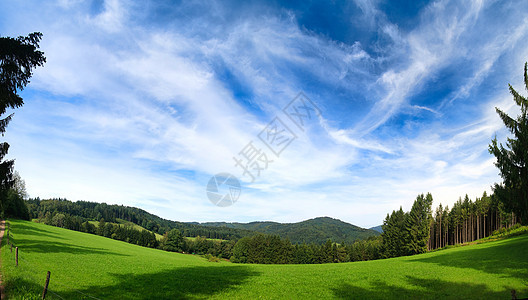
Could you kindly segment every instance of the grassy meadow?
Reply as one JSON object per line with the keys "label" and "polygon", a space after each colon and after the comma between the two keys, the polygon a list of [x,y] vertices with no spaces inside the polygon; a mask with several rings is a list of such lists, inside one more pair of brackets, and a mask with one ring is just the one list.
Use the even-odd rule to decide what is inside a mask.
{"label": "grassy meadow", "polygon": [[528,235],[524,234],[510,238],[491,242],[453,248],[414,256],[375,261],[316,265],[247,265],[224,262],[210,262],[200,256],[172,253],[138,246],[93,235],[26,221],[10,220],[11,226],[10,239],[19,249],[19,267],[14,266],[14,248],[12,253],[3,238],[1,253],[3,278],[6,290],[11,299],[40,299],[47,269],[52,272],[47,299],[93,299],[88,296],[103,299],[165,299],[188,298],[264,298],[268,299],[279,298],[350,298],[373,299],[401,298],[454,299],[510,299],[510,289],[516,289],[518,297],[528,297]]}

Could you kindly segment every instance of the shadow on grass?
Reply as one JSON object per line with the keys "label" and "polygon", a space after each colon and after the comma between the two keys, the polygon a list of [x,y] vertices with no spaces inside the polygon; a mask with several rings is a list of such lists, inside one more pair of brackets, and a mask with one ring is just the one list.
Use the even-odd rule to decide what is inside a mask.
{"label": "shadow on grass", "polygon": [[527,253],[528,245],[528,235],[524,235],[493,243],[495,244],[489,247],[479,248],[471,247],[466,249],[462,248],[458,251],[450,251],[430,257],[421,257],[408,260],[411,262],[415,261],[420,262],[431,263],[443,266],[462,268],[469,268],[489,273],[502,275],[525,280],[528,276],[528,257]]}
{"label": "shadow on grass", "polygon": [[[376,281],[372,282],[370,287],[360,287],[349,284],[345,284],[333,290],[335,297],[342,299],[438,299],[511,299],[511,288],[505,286],[503,291],[495,291],[491,290],[484,284],[477,284],[450,282],[436,279],[425,279],[407,276],[407,280],[410,286],[409,288],[398,286],[394,286],[382,281]],[[516,291],[518,296],[523,296],[528,293],[528,289]]]}
{"label": "shadow on grass", "polygon": [[[38,229],[34,227],[25,225],[24,223],[18,223],[18,222],[14,225],[12,225],[11,230],[16,234],[32,235],[39,236],[44,236],[52,238],[63,239],[59,234],[53,232],[43,228],[38,228]],[[7,226],[6,227],[5,232],[7,232]]]}
{"label": "shadow on grass", "polygon": [[[47,230],[44,228],[37,228],[21,223],[17,223],[11,227],[13,231],[10,235],[10,243],[19,247],[19,251],[22,253],[60,253],[83,254],[100,254],[105,255],[128,256],[124,254],[113,252],[105,248],[101,248],[75,245],[70,243],[66,243],[56,240],[64,240],[64,238],[57,234]],[[17,239],[12,235],[21,235],[27,237],[32,235],[49,237],[51,240],[41,240],[25,239],[21,238]]]}
{"label": "shadow on grass", "polygon": [[[19,277],[3,281],[5,285],[5,294],[9,297],[5,299],[8,299],[14,298],[19,299],[41,299],[41,294],[43,290],[43,286]],[[46,297],[47,299],[51,297]]]}
{"label": "shadow on grass", "polygon": [[65,243],[54,241],[41,241],[43,240],[36,241],[28,239],[18,239],[12,243],[18,246],[20,251],[23,253],[60,253],[83,254],[99,254],[103,255],[130,256],[125,254],[113,252],[105,248],[101,248],[82,246]]}
{"label": "shadow on grass", "polygon": [[[158,273],[148,274],[112,274],[117,282],[116,284],[102,287],[98,286],[91,287],[80,291],[85,294],[103,299],[176,299],[207,298],[222,292],[235,289],[253,275],[257,277],[258,273],[245,266],[197,266],[193,267],[186,267],[163,271]],[[82,299],[82,294],[75,291],[70,292],[62,292],[58,294],[66,299]]]}

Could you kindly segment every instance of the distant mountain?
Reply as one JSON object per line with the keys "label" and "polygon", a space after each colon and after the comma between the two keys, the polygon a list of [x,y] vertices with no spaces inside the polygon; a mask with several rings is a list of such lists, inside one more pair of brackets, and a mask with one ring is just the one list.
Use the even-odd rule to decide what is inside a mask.
{"label": "distant mountain", "polygon": [[369,228],[370,229],[376,231],[380,233],[383,233],[382,226],[383,225],[378,225],[380,226],[377,226]]}
{"label": "distant mountain", "polygon": [[315,243],[320,244],[329,239],[335,242],[342,243],[352,243],[356,240],[361,239],[365,239],[369,237],[379,235],[378,231],[363,228],[335,219],[328,217],[320,217],[296,223],[259,222],[243,223],[209,222],[199,224],[204,226],[213,227],[225,227],[235,229],[242,229],[269,234],[275,234],[288,239],[293,243]]}

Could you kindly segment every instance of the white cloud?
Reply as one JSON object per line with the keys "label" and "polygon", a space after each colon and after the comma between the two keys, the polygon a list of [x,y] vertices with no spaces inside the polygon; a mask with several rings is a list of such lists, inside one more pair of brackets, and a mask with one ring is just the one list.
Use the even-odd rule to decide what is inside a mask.
{"label": "white cloud", "polygon": [[[387,212],[400,206],[408,209],[418,193],[432,192],[438,202],[449,205],[467,193],[474,199],[498,179],[490,157],[485,155],[487,144],[495,132],[503,136],[502,126],[492,107],[496,105],[507,110],[514,109],[506,90],[489,95],[484,99],[472,99],[472,92],[495,79],[491,76],[503,56],[519,60],[528,22],[515,23],[509,40],[485,39],[482,47],[472,52],[472,39],[479,35],[478,20],[487,16],[489,4],[474,2],[460,6],[448,1],[433,2],[422,14],[420,25],[406,33],[387,21],[373,3],[362,1],[357,3],[366,16],[375,18],[374,26],[393,41],[387,54],[372,58],[359,42],[346,45],[300,28],[293,11],[285,18],[266,15],[225,22],[220,30],[208,30],[208,13],[185,27],[142,26],[133,20],[136,8],[119,1],[105,1],[100,12],[91,14],[75,2],[60,1],[59,5],[72,13],[61,15],[60,27],[54,21],[58,16],[48,16],[42,46],[48,59],[46,66],[36,71],[24,108],[16,114],[7,136],[12,145],[11,152],[32,196],[55,196],[140,206],[167,218],[188,221],[246,221],[268,219],[291,222],[327,214],[365,227],[379,225]],[[203,190],[210,175],[220,172],[230,172],[243,179],[241,169],[235,167],[233,158],[250,140],[265,150],[257,135],[274,116],[283,116],[281,110],[302,88],[313,88],[308,96],[319,99],[318,87],[328,99],[321,97],[322,116],[305,132],[297,131],[298,137],[253,184],[244,177],[242,197],[236,205],[222,210],[209,203]],[[478,67],[467,70],[469,81],[455,85],[444,106],[437,103],[414,103],[410,100],[428,81],[445,68],[461,62],[477,63]],[[332,103],[347,93],[357,93],[367,98],[370,112],[358,120],[332,115]],[[414,117],[430,114],[433,120],[408,129],[410,134],[381,127],[402,113]],[[446,121],[461,97],[479,103],[466,120],[450,124]],[[249,99],[238,100],[235,89],[223,78],[218,69],[227,70],[247,91]],[[511,70],[516,82],[520,71]]]}
{"label": "white cloud", "polygon": [[103,4],[103,10],[95,16],[91,16],[87,17],[87,21],[94,24],[98,27],[107,32],[114,33],[122,31],[123,27],[123,23],[126,18],[126,12],[123,1],[119,0],[105,0]]}

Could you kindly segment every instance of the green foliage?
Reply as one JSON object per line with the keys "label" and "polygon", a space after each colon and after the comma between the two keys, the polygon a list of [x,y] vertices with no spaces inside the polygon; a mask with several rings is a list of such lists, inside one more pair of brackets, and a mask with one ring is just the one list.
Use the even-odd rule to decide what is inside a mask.
{"label": "green foliage", "polygon": [[251,238],[247,237],[243,237],[245,238],[240,239],[235,245],[233,249],[233,254],[230,258],[232,262],[237,263],[248,263],[248,257],[250,250],[250,242]]}
{"label": "green foliage", "polygon": [[2,206],[2,210],[5,217],[10,218],[16,218],[26,220],[30,220],[28,209],[24,200],[14,189],[9,189],[7,192],[7,196],[5,200],[1,202]]}
{"label": "green foliage", "polygon": [[198,254],[209,254],[219,258],[230,258],[232,255],[232,250],[236,242],[232,240],[214,240],[203,237],[199,237],[193,238],[185,238],[185,246],[183,250],[187,253]]}
{"label": "green foliage", "polygon": [[383,231],[382,235],[383,253],[384,257],[396,257],[405,255],[406,253],[405,243],[407,240],[406,221],[407,214],[402,211],[404,210],[400,207],[399,211],[393,211],[390,217],[388,214],[382,226]]}
{"label": "green foliage", "polygon": [[0,202],[0,212],[3,213],[4,217],[11,218],[16,218],[25,220],[29,220],[30,216],[28,208],[24,200],[27,196],[24,180],[21,178],[19,173],[15,171],[12,176],[13,180],[13,186],[7,190],[7,194],[5,200]]}
{"label": "green foliage", "polygon": [[229,259],[235,263],[279,264],[313,264],[336,263],[381,259],[382,249],[382,240],[380,236],[374,236],[364,240],[357,241],[350,245],[338,244],[328,240],[323,245],[311,244],[309,245],[304,243],[292,245],[290,241],[274,235],[259,234],[251,237],[245,237],[239,240],[235,245],[232,252],[233,256]]}
{"label": "green foliage", "polygon": [[[513,212],[519,216],[523,224],[528,224],[528,118],[527,114],[528,110],[528,99],[520,94],[509,84],[509,89],[515,102],[520,108],[520,113],[515,119],[496,107],[496,111],[502,120],[504,124],[513,136],[512,138],[507,138],[505,145],[498,143],[496,136],[489,146],[489,152],[495,156],[497,160],[495,163],[500,172],[503,182],[494,184],[494,192],[503,204],[508,212]],[[524,79],[525,87],[528,91],[528,63],[525,63],[524,72]]]}
{"label": "green foliage", "polygon": [[335,219],[327,217],[320,217],[296,223],[261,222],[241,223],[236,223],[214,222],[203,223],[203,225],[254,231],[266,234],[277,235],[284,239],[288,239],[294,244],[308,243],[323,244],[329,239],[333,241],[342,241],[350,244],[357,240],[379,235],[379,232],[370,229],[366,229]]}
{"label": "green foliage", "polygon": [[211,254],[205,254],[204,257],[206,259],[210,262],[220,262],[220,259],[218,257],[214,256]]}
{"label": "green foliage", "polygon": [[431,208],[433,200],[432,196],[429,192],[425,197],[423,194],[417,197],[408,215],[405,220],[405,227],[406,231],[405,248],[406,253],[410,255],[424,253],[428,250],[427,246],[429,239],[431,218]]}
{"label": "green foliage", "polygon": [[376,260],[382,258],[383,252],[383,248],[382,237],[381,236],[377,237],[371,237],[366,240],[356,241],[353,245],[348,248],[348,253],[350,261],[359,261]]}
{"label": "green foliage", "polygon": [[1,252],[3,280],[9,299],[35,299],[40,296],[47,269],[51,272],[50,292],[45,299],[57,299],[53,292],[65,299],[90,299],[79,292],[101,299],[257,299],[263,297],[281,299],[497,299],[510,299],[510,289],[515,289],[519,298],[528,297],[526,282],[528,266],[526,251],[528,247],[528,234],[499,241],[461,247],[412,256],[372,261],[337,264],[305,265],[286,265],[234,264],[223,261],[211,263],[201,257],[168,252],[138,246],[98,236],[30,222],[16,220],[11,222],[11,239],[20,249],[20,265],[15,268],[13,256],[3,239]]}
{"label": "green foliage", "polygon": [[291,244],[288,240],[282,240],[279,236],[260,234],[255,235],[255,236],[243,238],[236,243],[233,249],[233,257],[232,255],[233,262],[248,263],[271,264],[283,264],[291,262],[291,256],[293,248]]}
{"label": "green foliage", "polygon": [[484,239],[483,240],[483,241],[490,240],[494,240],[498,238],[510,237],[524,234],[528,233],[528,226],[523,226],[519,223],[509,228],[503,227],[502,227],[494,231],[492,235]]}
{"label": "green foliage", "polygon": [[[14,109],[23,106],[23,99],[18,95],[18,91],[23,90],[29,82],[33,69],[44,64],[46,60],[42,51],[37,51],[42,35],[41,33],[32,33],[25,37],[21,36],[17,38],[5,37],[0,37],[0,115],[4,115],[8,108]],[[14,160],[3,160],[9,151],[9,145],[6,141],[0,144],[0,208],[3,209],[8,206],[8,201],[15,201],[11,198],[10,191],[14,185],[13,170],[14,164]],[[6,128],[14,114],[11,114],[0,120],[0,134],[3,136],[6,131]]]}
{"label": "green foliage", "polygon": [[161,241],[161,248],[167,251],[176,252],[182,252],[185,246],[185,244],[184,239],[181,233],[178,229],[173,229],[164,235]]}
{"label": "green foliage", "polygon": [[56,199],[42,200],[38,198],[27,200],[27,205],[32,218],[44,219],[49,212],[52,216],[58,213],[69,215],[73,218],[79,218],[81,222],[88,221],[99,221],[102,217],[106,222],[115,223],[120,223],[121,220],[135,224],[149,231],[162,235],[172,229],[179,229],[183,236],[192,237],[201,236],[206,238],[230,240],[231,239],[238,239],[244,236],[255,234],[247,230],[228,228],[207,227],[195,224],[171,221],[164,219],[138,208],[119,205],[109,205],[105,203],[101,203],[82,201],[73,202],[65,199]]}

